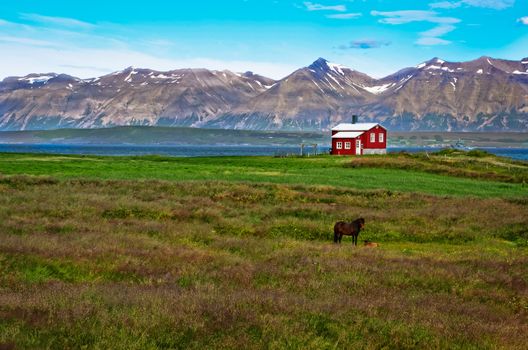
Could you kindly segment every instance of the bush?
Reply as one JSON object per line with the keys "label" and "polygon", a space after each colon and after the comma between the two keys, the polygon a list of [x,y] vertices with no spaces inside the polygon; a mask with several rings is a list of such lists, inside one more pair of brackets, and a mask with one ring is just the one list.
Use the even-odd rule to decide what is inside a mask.
{"label": "bush", "polygon": [[475,157],[479,158],[493,156],[492,154],[486,151],[478,149],[476,149],[468,152],[467,151],[467,156]]}

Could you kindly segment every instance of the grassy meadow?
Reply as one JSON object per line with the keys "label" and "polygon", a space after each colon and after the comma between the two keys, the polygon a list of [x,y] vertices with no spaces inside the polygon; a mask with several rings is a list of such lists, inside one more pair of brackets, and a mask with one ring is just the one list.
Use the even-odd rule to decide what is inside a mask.
{"label": "grassy meadow", "polygon": [[[151,349],[158,348],[380,349],[444,348],[463,349],[524,349],[528,341],[528,163],[494,157],[481,152],[444,152],[437,154],[401,154],[355,158],[322,156],[301,158],[246,157],[193,158],[64,156],[25,154],[0,154],[0,349],[51,348]],[[340,246],[331,242],[334,221],[355,219],[364,216],[367,226],[358,239],[379,242],[379,248],[352,247],[347,237]]]}

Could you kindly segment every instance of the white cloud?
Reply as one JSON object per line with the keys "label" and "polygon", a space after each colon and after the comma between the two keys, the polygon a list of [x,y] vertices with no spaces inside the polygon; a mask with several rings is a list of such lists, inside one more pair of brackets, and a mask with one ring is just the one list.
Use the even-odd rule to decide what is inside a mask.
{"label": "white cloud", "polygon": [[412,10],[393,11],[385,12],[375,11],[371,11],[371,15],[385,17],[379,20],[380,24],[381,23],[396,25],[422,21],[441,24],[457,23],[461,21],[456,18],[448,17],[444,17],[438,16],[438,13],[434,11]]}
{"label": "white cloud", "polygon": [[519,22],[525,25],[528,25],[528,16],[524,16],[526,17],[522,17],[517,20]]}
{"label": "white cloud", "polygon": [[185,59],[180,58],[181,51],[174,49],[178,45],[174,42],[158,38],[145,39],[140,37],[124,41],[110,36],[95,34],[91,31],[78,30],[83,28],[50,27],[17,23],[10,23],[9,29],[0,33],[0,51],[2,55],[0,70],[0,77],[16,75],[26,75],[33,72],[51,72],[64,73],[83,78],[98,76],[131,66],[150,68],[158,70],[169,70],[181,68],[202,68],[222,70],[227,69],[234,71],[245,71],[250,70],[274,78],[281,78],[289,74],[298,67],[290,63],[283,64],[249,59],[245,60],[214,59],[215,53],[207,54],[185,55]]}
{"label": "white cloud", "polygon": [[436,45],[446,45],[451,43],[450,41],[440,38],[439,37],[444,35],[456,29],[456,27],[452,25],[447,25],[443,24],[438,26],[427,31],[421,32],[420,35],[421,36],[416,42],[416,44],[421,45],[425,45],[429,46]]}
{"label": "white cloud", "polygon": [[460,6],[464,5],[472,7],[489,8],[493,9],[500,10],[513,6],[516,0],[462,0],[460,1],[453,1],[455,2],[448,1],[444,1],[432,3],[429,6],[433,8],[451,9],[460,7]]}
{"label": "white cloud", "polygon": [[429,4],[430,7],[433,8],[450,9],[457,8],[461,6],[462,2],[458,2],[440,1],[442,2],[438,2]]}
{"label": "white cloud", "polygon": [[450,41],[435,37],[420,37],[416,42],[416,44],[425,46],[442,45],[447,45],[451,43]]}
{"label": "white cloud", "polygon": [[278,79],[287,75],[299,67],[292,64],[282,64],[273,62],[240,60],[220,60],[203,57],[185,59],[173,58],[163,58],[134,50],[123,48],[112,48],[104,49],[98,48],[48,47],[24,45],[19,43],[12,43],[0,42],[0,52],[2,52],[2,65],[0,65],[0,77],[13,76],[22,76],[36,72],[49,72],[64,73],[83,78],[90,78],[122,69],[128,66],[142,67],[163,71],[184,68],[203,68],[219,70],[227,69],[232,71],[239,72],[250,70],[263,75]]}
{"label": "white cloud", "polygon": [[85,28],[86,29],[95,27],[95,25],[90,23],[71,18],[43,16],[38,14],[28,14],[24,13],[19,15],[23,19],[47,25],[53,25],[67,27]]}
{"label": "white cloud", "polygon": [[360,13],[344,13],[342,14],[333,14],[325,16],[328,18],[337,19],[354,19],[359,17],[363,15]]}
{"label": "white cloud", "polygon": [[422,36],[431,37],[438,37],[446,34],[456,29],[456,27],[451,25],[440,25],[436,27],[427,31],[420,33]]}
{"label": "white cloud", "polygon": [[5,42],[21,44],[35,46],[47,46],[45,47],[53,46],[57,46],[57,44],[49,41],[34,39],[21,37],[9,36],[1,36],[0,38],[0,42]]}
{"label": "white cloud", "polygon": [[318,4],[317,4],[310,2],[304,2],[305,8],[309,11],[332,11],[345,12],[346,10],[346,6],[344,5],[337,5],[329,6]]}
{"label": "white cloud", "polygon": [[434,11],[410,10],[405,10],[403,11],[395,11],[387,12],[373,11],[370,13],[374,16],[379,16],[386,17],[379,20],[379,22],[388,24],[397,25],[415,22],[426,22],[438,24],[437,26],[429,30],[419,33],[420,37],[415,43],[419,45],[447,45],[451,42],[440,37],[456,29],[456,28],[453,24],[460,22],[460,19],[451,17],[443,17]]}
{"label": "white cloud", "polygon": [[499,10],[507,8],[513,6],[515,2],[515,0],[462,0],[462,4],[463,3],[470,6],[486,8],[490,8]]}

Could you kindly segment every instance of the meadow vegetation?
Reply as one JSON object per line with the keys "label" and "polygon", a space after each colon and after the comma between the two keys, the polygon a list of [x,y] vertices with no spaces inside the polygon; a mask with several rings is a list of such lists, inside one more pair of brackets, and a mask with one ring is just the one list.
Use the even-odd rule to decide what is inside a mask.
{"label": "meadow vegetation", "polygon": [[[483,197],[517,197],[527,195],[528,189],[522,182],[528,175],[528,163],[524,162],[509,161],[498,157],[449,156],[439,155],[430,158],[439,159],[439,163],[423,156],[427,160],[420,160],[419,156],[395,154],[357,158],[326,156],[277,158],[279,157],[240,157],[180,158],[164,156],[112,157],[18,154],[3,153],[0,159],[0,173],[6,175],[24,174],[28,175],[47,176],[62,179],[76,178],[130,180],[211,181],[243,181],[241,182],[317,185],[363,189],[377,189],[393,191],[416,192],[438,195],[474,196]],[[463,169],[464,164],[472,167],[468,169]],[[441,166],[441,171],[434,170]]]}
{"label": "meadow vegetation", "polygon": [[[248,158],[84,157],[2,154],[0,158],[0,348],[101,348],[134,349],[163,348],[263,348],[331,349],[342,348],[476,348],[524,348],[528,340],[528,195],[521,179],[526,173],[513,174],[501,169],[508,165],[526,169],[526,164],[485,156],[450,155],[367,157],[359,159],[326,157],[277,159],[262,157]],[[359,237],[381,243],[380,248],[352,247],[347,237],[341,246],[331,243],[334,221],[354,219],[362,215],[368,224]],[[466,170],[459,162],[474,160]]]}

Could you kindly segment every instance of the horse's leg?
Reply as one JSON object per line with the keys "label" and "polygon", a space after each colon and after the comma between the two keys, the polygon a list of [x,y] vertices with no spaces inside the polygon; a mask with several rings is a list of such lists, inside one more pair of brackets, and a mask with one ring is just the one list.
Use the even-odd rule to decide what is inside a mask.
{"label": "horse's leg", "polygon": [[343,236],[342,232],[340,235],[339,233],[339,242],[340,244]]}
{"label": "horse's leg", "polygon": [[334,231],[334,243],[337,243],[338,241],[338,235],[336,231]]}
{"label": "horse's leg", "polygon": [[358,236],[359,235],[355,234],[353,236],[353,242],[354,246],[357,246],[357,240]]}

